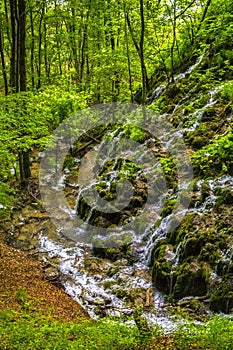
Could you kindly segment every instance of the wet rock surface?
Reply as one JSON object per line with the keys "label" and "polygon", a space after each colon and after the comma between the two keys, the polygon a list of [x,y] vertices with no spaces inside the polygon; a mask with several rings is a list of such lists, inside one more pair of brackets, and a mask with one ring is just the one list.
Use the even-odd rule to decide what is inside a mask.
{"label": "wet rock surface", "polygon": [[[128,153],[123,159],[111,157],[103,163],[94,182],[90,175],[95,153],[87,154],[100,144],[102,130],[94,130],[93,134],[80,139],[65,160],[62,177],[58,179],[58,186],[48,187],[45,197],[54,202],[59,202],[58,189],[63,192],[69,208],[56,208],[50,216],[44,209],[39,195],[37,180],[39,159],[33,161],[32,168],[35,177],[31,185],[31,195],[24,193],[18,205],[14,207],[12,214],[1,222],[1,229],[7,243],[16,248],[29,251],[45,264],[44,273],[45,279],[64,288],[67,293],[80,302],[93,317],[111,315],[132,315],[134,310],[138,305],[142,305],[145,315],[156,322],[164,322],[164,316],[172,305],[177,304],[188,309],[193,313],[205,314],[209,308],[215,312],[231,313],[233,307],[232,290],[233,269],[232,264],[233,253],[232,228],[233,217],[232,208],[233,201],[232,152],[230,147],[232,122],[232,108],[223,104],[218,96],[221,86],[203,92],[200,85],[193,86],[192,92],[194,97],[190,97],[190,87],[182,84],[196,67],[195,63],[186,73],[177,76],[173,85],[157,87],[153,94],[154,104],[159,103],[164,106],[164,116],[175,126],[174,135],[179,138],[184,138],[193,161],[194,179],[190,191],[178,198],[178,172],[174,160],[167,150],[162,148],[158,141],[141,130],[128,130],[124,133],[121,126],[119,132],[115,134],[118,142],[121,133],[138,141],[140,145],[145,145],[161,165],[151,188],[143,167],[135,165]],[[52,219],[56,218],[65,224],[79,214],[85,222],[101,228],[115,228],[119,225],[127,224],[143,212],[148,198],[148,191],[153,188],[157,215],[150,213],[154,224],[148,228],[142,217],[137,223],[137,233],[132,237],[126,233],[124,240],[112,239],[108,247],[103,242],[103,237],[97,238],[91,246],[89,241],[78,242],[69,238],[56,228]],[[83,188],[96,190],[100,198],[112,205],[117,196],[117,183],[122,179],[131,181],[132,199],[119,213],[102,213],[85,200]],[[213,154],[197,152],[213,143],[216,132],[226,135],[225,144],[216,147]],[[90,187],[80,184],[79,174],[81,157],[85,157],[85,171],[82,175],[92,182]],[[111,138],[116,129],[103,131]],[[124,198],[120,197],[118,204],[122,205]]]}
{"label": "wet rock surface", "polygon": [[[207,294],[211,296],[207,304],[211,310],[230,313],[232,309],[231,305],[232,301],[232,287],[231,283],[232,275],[231,267],[232,263],[232,220],[231,187],[233,183],[231,177],[225,177],[214,182],[210,181],[209,186],[205,186],[205,196],[203,190],[200,193],[200,206],[196,206],[195,210],[190,209],[183,222],[175,231],[168,235],[165,242],[161,241],[156,243],[153,250],[152,259],[152,276],[154,283],[158,289],[168,294],[171,299],[177,301],[187,296],[203,296]],[[168,255],[168,248],[170,252]]]}

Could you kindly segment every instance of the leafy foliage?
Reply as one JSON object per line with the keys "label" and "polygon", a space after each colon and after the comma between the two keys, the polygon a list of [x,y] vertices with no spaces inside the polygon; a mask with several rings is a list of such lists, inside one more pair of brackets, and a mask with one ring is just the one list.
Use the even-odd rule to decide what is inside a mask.
{"label": "leafy foliage", "polygon": [[[156,328],[151,330],[150,335],[145,338],[139,331],[137,327],[132,325],[130,326],[119,321],[107,320],[101,320],[97,322],[91,321],[82,321],[78,323],[64,323],[53,320],[40,314],[31,315],[25,312],[7,311],[0,313],[1,349],[23,349],[27,350],[38,349],[43,349],[47,350],[51,349],[87,349],[91,350],[98,349],[109,350],[120,349],[124,350],[137,349],[166,349],[163,336],[163,333]],[[170,344],[174,350],[199,349],[224,350],[231,349],[233,338],[233,324],[231,319],[216,316],[204,324],[187,323],[183,326],[180,326],[171,339]]]}
{"label": "leafy foliage", "polygon": [[220,136],[216,137],[215,141],[206,147],[202,148],[192,155],[194,170],[199,176],[210,177],[214,177],[219,174],[223,174],[232,173],[233,165],[233,134],[231,130],[226,136]]}
{"label": "leafy foliage", "polygon": [[23,349],[27,350],[32,349],[62,349],[88,349],[92,350],[103,349],[107,350],[112,349],[134,349],[140,342],[139,332],[135,326],[129,327],[119,322],[114,322],[109,320],[96,322],[90,321],[83,321],[80,323],[65,323],[57,322],[51,319],[46,318],[39,314],[36,314],[32,316],[24,312],[20,314],[13,312],[1,312],[1,320],[0,324],[1,336],[1,349]]}
{"label": "leafy foliage", "polygon": [[200,349],[223,350],[230,350],[232,346],[233,338],[233,324],[231,318],[230,320],[216,316],[211,320],[207,323],[202,325],[197,325],[193,323],[186,325],[179,330],[175,335],[174,345],[175,345],[174,349],[195,349],[202,350]]}

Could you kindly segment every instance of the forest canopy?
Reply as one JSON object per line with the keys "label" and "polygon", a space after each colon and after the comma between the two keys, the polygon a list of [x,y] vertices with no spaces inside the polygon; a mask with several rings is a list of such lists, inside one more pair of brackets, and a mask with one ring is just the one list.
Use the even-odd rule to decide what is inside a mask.
{"label": "forest canopy", "polygon": [[[12,182],[20,180],[21,186],[27,186],[30,175],[30,160],[29,153],[34,145],[45,145],[48,136],[59,123],[79,109],[92,105],[110,101],[133,102],[145,105],[150,103],[153,92],[160,83],[167,85],[173,82],[175,75],[183,72],[203,54],[208,52],[209,61],[205,65],[214,71],[217,66],[219,80],[228,78],[233,61],[231,46],[233,34],[232,19],[232,2],[228,0],[221,1],[213,0],[174,0],[170,1],[128,0],[84,0],[80,1],[70,0],[66,1],[34,0],[3,0],[0,9],[0,55],[2,73],[0,79],[1,104],[0,111],[1,127],[0,134],[0,172],[1,204],[3,208],[9,204],[7,192],[11,192]],[[203,84],[208,84],[213,78],[210,73]]]}

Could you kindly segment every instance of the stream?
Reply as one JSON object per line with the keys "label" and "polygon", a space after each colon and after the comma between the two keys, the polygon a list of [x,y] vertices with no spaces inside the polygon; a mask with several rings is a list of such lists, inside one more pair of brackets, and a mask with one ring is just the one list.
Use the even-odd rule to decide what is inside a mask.
{"label": "stream", "polygon": [[[176,321],[169,313],[171,306],[167,304],[166,299],[152,284],[150,271],[148,265],[149,264],[154,243],[165,238],[174,218],[193,212],[198,213],[203,213],[215,204],[216,198],[214,191],[215,187],[233,186],[233,178],[229,175],[213,180],[208,180],[210,190],[204,202],[200,202],[200,191],[203,181],[198,181],[196,190],[191,193],[197,198],[193,207],[178,209],[165,217],[158,216],[153,222],[160,222],[157,228],[152,225],[144,228],[140,235],[135,235],[133,242],[128,252],[111,251],[112,257],[94,254],[91,244],[78,242],[63,236],[62,229],[57,229],[56,234],[51,237],[43,231],[40,232],[38,246],[45,261],[52,260],[57,265],[62,276],[62,283],[67,294],[80,303],[92,318],[96,318],[111,315],[126,318],[133,315],[133,311],[137,305],[144,305],[144,315],[148,321],[163,327],[168,332],[173,330],[176,326]],[[188,116],[185,121],[180,123],[176,131],[176,137],[181,138],[184,133],[194,131],[199,124],[205,110],[216,103],[215,96],[221,86],[210,91],[206,105]],[[204,54],[198,58],[196,63],[185,72],[175,77],[175,81],[185,78],[202,62]],[[175,252],[167,253],[175,268],[179,263],[179,245]],[[166,89],[166,85],[161,85],[154,90],[152,97],[154,102]],[[169,190],[164,192],[155,211],[156,213],[162,208],[164,199],[170,194]],[[67,170],[59,180],[59,186],[64,187],[69,171]],[[68,213],[72,218],[76,212],[76,206]],[[226,259],[232,258],[233,252],[226,252]],[[177,195],[174,191],[170,199],[176,199]],[[176,105],[172,113],[183,104]],[[114,171],[110,180],[110,183],[114,178]],[[183,183],[184,188],[190,184]],[[92,163],[92,158],[86,161]],[[63,207],[59,209],[66,211]],[[87,222],[91,219],[89,215]],[[96,184],[93,181],[92,186]]]}

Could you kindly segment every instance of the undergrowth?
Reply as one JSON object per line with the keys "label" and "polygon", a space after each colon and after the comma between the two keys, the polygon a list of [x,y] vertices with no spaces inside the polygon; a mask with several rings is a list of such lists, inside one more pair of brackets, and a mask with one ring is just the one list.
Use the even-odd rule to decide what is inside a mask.
{"label": "undergrowth", "polygon": [[199,325],[192,323],[188,323],[182,326],[170,337],[169,344],[165,341],[167,336],[163,335],[161,330],[156,329],[146,334],[140,333],[137,327],[108,319],[96,321],[90,320],[79,323],[64,323],[44,316],[39,313],[31,314],[22,311],[18,312],[11,310],[0,312],[0,349],[11,350],[15,349],[30,350],[42,349],[49,350],[85,349],[90,350],[100,349],[107,350],[121,349],[122,350],[133,349],[137,350],[146,349],[198,349],[225,350],[232,349],[233,339],[233,320],[229,318],[219,317],[214,317],[206,323]]}

